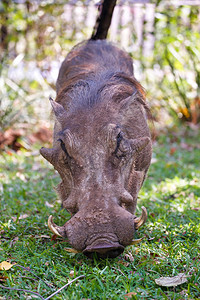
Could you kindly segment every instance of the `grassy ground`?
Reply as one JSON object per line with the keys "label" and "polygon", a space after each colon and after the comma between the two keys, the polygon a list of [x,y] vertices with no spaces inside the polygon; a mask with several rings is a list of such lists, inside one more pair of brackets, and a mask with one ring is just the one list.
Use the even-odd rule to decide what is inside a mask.
{"label": "grassy ground", "polygon": [[[200,299],[200,242],[199,235],[200,231],[199,212],[200,200],[199,163],[200,151],[197,147],[197,135],[180,137],[173,134],[173,136],[161,136],[154,146],[154,162],[151,166],[148,177],[138,199],[138,214],[142,205],[146,206],[149,214],[147,223],[138,231],[136,239],[145,235],[145,239],[138,245],[128,247],[122,255],[114,259],[99,261],[92,261],[80,254],[69,253],[65,249],[70,246],[61,239],[51,240],[51,234],[47,226],[47,219],[50,214],[54,215],[55,221],[59,224],[63,224],[69,216],[65,211],[61,210],[59,202],[53,188],[60,180],[52,168],[36,153],[22,152],[17,154],[11,153],[3,154],[0,158],[0,180],[1,204],[0,227],[0,262],[6,260],[16,264],[9,270],[0,272],[0,284],[8,287],[34,291],[46,298],[69,281],[80,275],[86,276],[71,284],[51,299],[132,299],[161,299]],[[175,287],[162,287],[155,284],[155,279],[164,276],[174,276],[180,273],[189,275],[188,282]],[[0,288],[0,299],[40,299],[36,295],[23,291],[16,291]],[[26,271],[21,266],[28,268]]]}

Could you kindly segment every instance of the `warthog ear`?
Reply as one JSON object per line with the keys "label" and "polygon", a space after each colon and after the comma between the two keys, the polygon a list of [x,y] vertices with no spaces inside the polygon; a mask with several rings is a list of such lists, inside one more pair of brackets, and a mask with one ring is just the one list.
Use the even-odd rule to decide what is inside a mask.
{"label": "warthog ear", "polygon": [[135,92],[134,94],[127,98],[122,100],[120,103],[119,108],[121,119],[121,124],[127,127],[127,125],[133,122],[139,126],[140,127],[147,131],[149,131],[148,126],[146,122],[147,118],[152,119],[151,113],[149,108],[145,100],[139,92]]}
{"label": "warthog ear", "polygon": [[67,113],[63,106],[57,102],[55,101],[50,97],[49,98],[54,114],[59,123],[63,123],[61,122],[66,119],[66,115]]}
{"label": "warthog ear", "polygon": [[137,152],[139,152],[144,148],[145,148],[150,141],[150,137],[143,137],[139,138],[130,140],[130,144],[132,149],[133,150]]}
{"label": "warthog ear", "polygon": [[40,154],[48,161],[52,164],[53,164],[55,155],[55,150],[54,148],[50,148],[50,149],[42,147],[40,150]]}

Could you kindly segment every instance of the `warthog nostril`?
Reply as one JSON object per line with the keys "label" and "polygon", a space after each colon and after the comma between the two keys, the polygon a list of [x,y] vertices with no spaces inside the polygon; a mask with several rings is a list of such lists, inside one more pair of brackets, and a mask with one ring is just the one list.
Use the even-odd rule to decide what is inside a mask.
{"label": "warthog nostril", "polygon": [[94,258],[92,257],[96,254],[98,258],[114,258],[121,254],[124,250],[124,247],[121,245],[117,243],[115,244],[109,244],[105,243],[107,244],[98,244],[89,246],[85,249],[83,250],[83,254],[90,258]]}

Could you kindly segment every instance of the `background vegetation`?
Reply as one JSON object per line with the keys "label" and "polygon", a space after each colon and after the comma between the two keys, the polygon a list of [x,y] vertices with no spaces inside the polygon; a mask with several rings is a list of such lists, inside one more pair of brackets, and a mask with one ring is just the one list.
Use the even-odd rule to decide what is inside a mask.
{"label": "background vegetation", "polygon": [[[0,149],[0,188],[1,204],[0,227],[0,261],[8,261],[16,264],[9,270],[0,271],[0,299],[33,299],[41,296],[24,291],[31,290],[46,298],[69,281],[80,275],[86,276],[56,295],[53,299],[153,299],[199,299],[200,242],[199,237],[200,174],[199,170],[200,144],[199,136],[200,104],[199,91],[200,83],[200,41],[199,6],[175,5],[168,4],[164,1],[153,1],[149,4],[134,5],[128,2],[116,8],[109,39],[126,49],[134,59],[136,76],[146,89],[148,101],[154,117],[155,131],[157,138],[154,144],[154,153],[149,175],[139,197],[138,206],[146,205],[149,215],[147,223],[138,233],[138,238],[145,236],[140,245],[127,247],[126,253],[115,259],[102,261],[90,261],[81,254],[69,253],[66,249],[69,245],[60,239],[52,240],[47,225],[47,216],[53,214],[57,223],[63,224],[69,216],[66,211],[61,210],[59,201],[53,189],[59,180],[57,174],[39,155],[38,148],[50,143],[52,123],[50,116],[49,95],[55,97],[55,82],[60,64],[71,48],[79,42],[90,37],[96,16],[96,8],[93,1],[66,1],[62,0],[24,1],[1,0],[0,5],[0,42]],[[164,276],[173,276],[184,272],[188,277],[188,281],[176,287],[160,287],[155,283],[155,279]],[[19,291],[5,289],[4,287],[23,289]]]}
{"label": "background vegetation", "polygon": [[[49,94],[55,95],[55,82],[61,62],[72,47],[79,42],[90,37],[95,20],[97,10],[92,1],[74,1],[74,5],[69,1],[19,1],[1,0],[0,5],[1,21],[1,52],[0,56],[1,62],[0,70],[1,74],[0,119],[0,130],[2,131],[14,125],[17,126],[18,122],[28,125],[32,127],[39,121],[49,118],[47,107],[49,106],[47,101]],[[138,4],[134,5],[130,2],[116,8],[109,39],[116,42],[127,50],[133,58],[135,63],[136,76],[146,89],[151,107],[157,121],[163,120],[163,113],[169,125],[175,124],[179,120],[198,124],[200,119],[200,98],[199,94],[200,76],[200,40],[199,7],[182,5],[174,6],[163,1],[158,1],[144,5]],[[168,119],[166,112],[172,117]]]}

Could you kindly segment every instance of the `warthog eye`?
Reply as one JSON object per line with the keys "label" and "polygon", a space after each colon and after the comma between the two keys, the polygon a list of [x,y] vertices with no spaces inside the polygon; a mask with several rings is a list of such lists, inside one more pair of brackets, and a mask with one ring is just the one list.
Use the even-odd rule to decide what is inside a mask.
{"label": "warthog eye", "polygon": [[125,154],[121,154],[119,155],[117,154],[119,150],[121,142],[123,139],[123,135],[121,131],[119,134],[118,132],[117,139],[117,145],[115,150],[114,153],[115,154],[117,158],[121,158],[125,156]]}
{"label": "warthog eye", "polygon": [[65,154],[66,154],[67,158],[71,158],[66,148],[65,143],[61,140],[63,139],[59,139],[56,141],[59,141],[61,146],[61,148]]}

